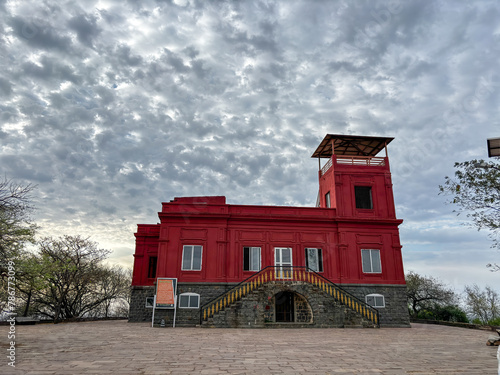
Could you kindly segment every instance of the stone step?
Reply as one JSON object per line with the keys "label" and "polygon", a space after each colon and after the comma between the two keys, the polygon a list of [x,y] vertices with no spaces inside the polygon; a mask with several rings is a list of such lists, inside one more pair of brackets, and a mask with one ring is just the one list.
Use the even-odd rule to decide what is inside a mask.
{"label": "stone step", "polygon": [[[221,309],[210,318],[202,323],[203,327],[226,326],[230,323],[227,319],[233,315],[232,310],[241,308],[243,303],[247,304],[251,304],[254,299],[256,303],[259,303],[260,299],[259,295],[266,291],[267,287],[263,284],[248,293],[227,306]],[[363,324],[351,322],[355,324],[351,324],[350,319],[346,319],[343,324],[338,327],[355,328],[362,328],[370,325],[356,310],[341,302],[341,300],[336,298],[328,293],[319,286],[309,283],[305,283],[310,287],[313,292],[322,294],[327,298],[336,301],[339,305],[343,305],[347,311],[360,316],[363,321]],[[273,328],[286,327],[292,327],[296,328],[305,327],[310,327],[312,323],[265,323],[265,327]]]}

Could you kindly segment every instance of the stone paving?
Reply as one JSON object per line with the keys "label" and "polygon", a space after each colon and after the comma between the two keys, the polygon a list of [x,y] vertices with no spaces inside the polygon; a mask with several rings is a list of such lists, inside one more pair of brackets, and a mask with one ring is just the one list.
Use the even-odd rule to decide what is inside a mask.
{"label": "stone paving", "polygon": [[497,348],[486,346],[487,339],[493,333],[483,331],[434,325],[412,324],[412,328],[348,329],[320,329],[308,328],[286,329],[214,329],[192,328],[152,328],[146,323],[128,323],[124,321],[102,321],[96,322],[54,324],[42,324],[16,327],[16,369],[7,366],[9,349],[8,326],[0,326],[0,347],[3,353],[0,362],[0,374],[44,375],[49,374],[145,374],[378,374],[392,375],[401,374],[497,374],[498,363],[496,357]]}

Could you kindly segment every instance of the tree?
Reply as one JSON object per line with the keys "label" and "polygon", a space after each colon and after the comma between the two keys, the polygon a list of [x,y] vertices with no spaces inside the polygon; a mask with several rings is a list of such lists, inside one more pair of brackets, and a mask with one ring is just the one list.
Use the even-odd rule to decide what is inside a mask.
{"label": "tree", "polygon": [[26,317],[27,316],[37,311],[37,305],[35,301],[41,291],[48,286],[47,280],[43,277],[44,271],[43,263],[41,261],[40,257],[32,253],[25,253],[18,257],[16,264],[17,271],[16,274],[16,284],[18,303],[18,314]]}
{"label": "tree", "polygon": [[114,295],[103,293],[102,287],[107,281],[108,271],[102,266],[102,262],[110,252],[108,250],[100,249],[96,243],[79,236],[65,236],[58,239],[46,238],[40,242],[39,257],[45,286],[38,292],[35,302],[39,307],[38,312],[51,318],[56,322],[60,319],[66,319],[83,316],[109,299],[114,299]]}
{"label": "tree", "polygon": [[483,291],[475,284],[471,286],[465,286],[465,301],[466,310],[473,318],[478,319],[484,324],[499,318],[500,316],[500,297],[498,293],[487,285]]}
{"label": "tree", "polygon": [[468,323],[469,321],[467,317],[466,312],[462,310],[459,306],[455,305],[446,305],[442,306],[435,304],[429,309],[423,309],[418,312],[417,318],[422,319],[426,319],[446,321]]}
{"label": "tree", "polygon": [[131,289],[131,282],[132,276],[131,269],[126,269],[117,265],[112,266],[103,266],[101,277],[98,281],[98,285],[97,290],[100,290],[101,297],[103,301],[100,305],[93,309],[89,314],[95,317],[102,317],[106,318],[112,316],[119,316],[123,317],[128,315],[128,311]]}
{"label": "tree", "polygon": [[[449,203],[456,205],[458,214],[465,213],[472,221],[471,225],[477,228],[478,230],[485,229],[490,231],[489,235],[493,242],[492,247],[500,248],[500,165],[497,161],[487,162],[483,160],[473,160],[460,163],[455,163],[455,178],[445,177],[445,181],[444,185],[439,186],[440,194],[450,195]],[[490,265],[493,270],[500,270],[500,265]]]}
{"label": "tree", "polygon": [[408,303],[411,315],[416,318],[421,310],[435,310],[436,306],[455,305],[458,299],[454,291],[439,280],[432,277],[422,276],[412,271],[409,271],[406,276],[407,294]]}
{"label": "tree", "polygon": [[20,253],[27,242],[34,242],[34,236],[36,227],[30,218],[30,214],[34,208],[31,203],[32,198],[31,195],[36,186],[31,184],[25,185],[4,178],[0,180],[0,277],[5,277],[8,262],[16,258]]}

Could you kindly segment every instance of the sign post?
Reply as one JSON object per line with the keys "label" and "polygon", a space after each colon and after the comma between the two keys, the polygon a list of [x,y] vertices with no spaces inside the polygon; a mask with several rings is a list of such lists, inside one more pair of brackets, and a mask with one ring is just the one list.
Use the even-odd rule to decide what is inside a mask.
{"label": "sign post", "polygon": [[175,327],[176,312],[177,298],[176,294],[177,278],[158,278],[156,284],[156,293],[154,297],[153,311],[152,316],[152,328],[154,325],[154,321],[155,309],[174,309],[173,327]]}

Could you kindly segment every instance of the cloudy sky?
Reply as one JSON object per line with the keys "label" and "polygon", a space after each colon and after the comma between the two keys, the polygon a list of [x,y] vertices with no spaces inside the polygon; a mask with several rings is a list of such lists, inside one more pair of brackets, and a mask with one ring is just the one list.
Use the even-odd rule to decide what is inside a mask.
{"label": "cloudy sky", "polygon": [[464,284],[498,285],[500,274],[487,271],[485,264],[500,261],[500,252],[491,249],[487,234],[461,225],[462,220],[438,193],[438,185],[454,173],[453,162],[486,157],[486,138],[500,137],[500,6],[497,1],[245,1],[233,2],[199,1],[0,1],[0,173],[17,181],[37,184],[35,217],[44,235],[82,234],[113,250],[111,261],[131,266],[136,223],[156,223],[161,203],[177,196],[226,195],[228,203],[314,206],[317,193],[317,160],[309,158],[326,133],[396,137],[389,147],[398,217],[405,220],[400,229],[406,269],[437,277],[460,290]]}

